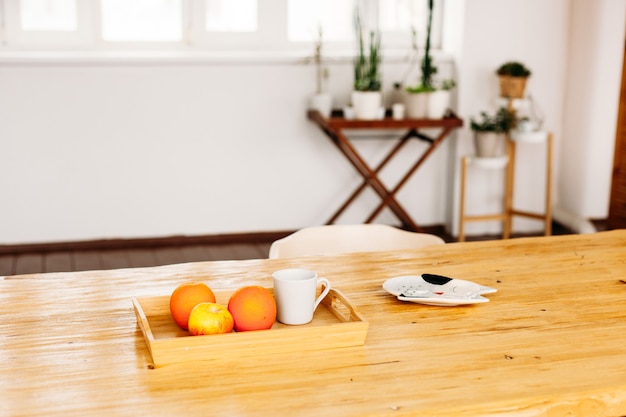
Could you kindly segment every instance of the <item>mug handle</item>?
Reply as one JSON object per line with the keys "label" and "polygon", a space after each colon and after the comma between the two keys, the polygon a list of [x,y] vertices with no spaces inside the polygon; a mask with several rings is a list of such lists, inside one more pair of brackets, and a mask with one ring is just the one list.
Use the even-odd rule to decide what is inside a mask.
{"label": "mug handle", "polygon": [[330,288],[330,282],[325,278],[318,278],[317,283],[317,285],[322,284],[324,285],[324,289],[320,295],[316,300],[314,306],[313,311],[315,311],[319,304],[326,296],[329,292]]}

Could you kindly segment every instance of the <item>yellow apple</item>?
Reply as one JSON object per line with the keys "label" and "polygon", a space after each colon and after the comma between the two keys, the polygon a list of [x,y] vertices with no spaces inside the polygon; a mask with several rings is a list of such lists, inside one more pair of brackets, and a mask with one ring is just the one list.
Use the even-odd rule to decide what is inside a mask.
{"label": "yellow apple", "polygon": [[191,335],[208,335],[226,333],[232,332],[234,325],[233,317],[226,307],[220,304],[208,302],[201,302],[192,309],[188,321],[188,330]]}

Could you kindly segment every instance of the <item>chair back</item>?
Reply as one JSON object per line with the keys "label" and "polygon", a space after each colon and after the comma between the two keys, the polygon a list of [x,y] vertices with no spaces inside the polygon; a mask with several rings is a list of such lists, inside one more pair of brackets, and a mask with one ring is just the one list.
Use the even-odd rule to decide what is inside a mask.
{"label": "chair back", "polygon": [[438,244],[444,244],[445,240],[433,234],[410,232],[386,225],[378,224],[359,224],[355,225],[330,225],[309,227],[301,229],[281,239],[274,241],[270,248],[269,259],[288,258],[313,255],[325,255],[341,253],[384,251],[400,249],[413,249]]}

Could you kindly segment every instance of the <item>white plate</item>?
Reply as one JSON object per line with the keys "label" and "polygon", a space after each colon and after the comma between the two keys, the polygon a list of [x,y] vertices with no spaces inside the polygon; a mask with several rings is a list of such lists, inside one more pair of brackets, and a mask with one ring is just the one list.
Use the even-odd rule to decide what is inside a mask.
{"label": "white plate", "polygon": [[482,295],[498,292],[497,289],[480,285],[473,282],[459,279],[455,279],[433,274],[421,274],[423,275],[403,276],[395,277],[387,280],[383,284],[383,289],[395,296],[400,300],[422,304],[440,306],[450,306],[483,303],[487,303],[490,300]]}

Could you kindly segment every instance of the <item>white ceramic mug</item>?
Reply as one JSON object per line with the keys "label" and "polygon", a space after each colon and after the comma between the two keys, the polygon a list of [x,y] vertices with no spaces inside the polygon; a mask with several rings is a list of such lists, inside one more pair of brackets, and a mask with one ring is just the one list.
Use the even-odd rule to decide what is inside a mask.
{"label": "white ceramic mug", "polygon": [[[312,321],[314,311],[330,290],[330,282],[325,278],[318,277],[318,273],[305,269],[293,268],[276,271],[273,275],[274,296],[277,304],[277,320],[282,323],[292,325],[306,324]],[[317,287],[321,284],[325,287],[320,295],[316,298]]]}

